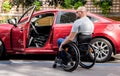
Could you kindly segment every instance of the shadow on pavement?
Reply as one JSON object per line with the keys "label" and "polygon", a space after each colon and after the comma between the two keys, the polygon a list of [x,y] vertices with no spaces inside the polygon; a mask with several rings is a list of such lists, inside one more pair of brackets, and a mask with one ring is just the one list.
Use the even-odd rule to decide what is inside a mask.
{"label": "shadow on pavement", "polygon": [[[33,55],[33,54],[29,54],[30,55],[16,54],[16,55],[9,55],[5,59],[2,59],[2,60],[54,60],[55,59],[55,55],[47,55],[47,54],[43,54],[43,55]],[[119,60],[116,57],[111,57],[111,59],[109,61],[106,62],[115,62],[116,60]],[[0,60],[1,60],[1,59]]]}
{"label": "shadow on pavement", "polygon": [[28,54],[30,55],[24,55],[18,54],[16,55],[8,55],[6,59],[5,60],[13,59],[18,60],[22,60],[20,59],[25,60],[54,60],[55,59],[55,55],[45,55],[47,54],[43,55],[34,55]]}

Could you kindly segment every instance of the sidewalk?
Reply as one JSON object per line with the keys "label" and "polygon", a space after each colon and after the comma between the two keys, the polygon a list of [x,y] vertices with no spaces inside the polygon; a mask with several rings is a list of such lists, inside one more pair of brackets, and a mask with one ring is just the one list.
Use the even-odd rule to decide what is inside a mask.
{"label": "sidewalk", "polygon": [[110,61],[106,62],[109,63],[109,62],[112,63],[120,63],[120,54],[115,54],[117,55],[113,55]]}
{"label": "sidewalk", "polygon": [[120,60],[120,54],[115,54],[117,55],[113,55],[114,58],[118,60]]}

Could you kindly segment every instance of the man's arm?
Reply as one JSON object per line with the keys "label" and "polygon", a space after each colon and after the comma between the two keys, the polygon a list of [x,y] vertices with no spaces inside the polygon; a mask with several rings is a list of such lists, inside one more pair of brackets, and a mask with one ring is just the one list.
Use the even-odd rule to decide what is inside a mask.
{"label": "man's arm", "polygon": [[62,46],[65,44],[69,43],[70,41],[74,41],[73,40],[76,36],[77,33],[75,32],[71,32],[67,38],[62,42],[59,48],[59,51],[62,51]]}

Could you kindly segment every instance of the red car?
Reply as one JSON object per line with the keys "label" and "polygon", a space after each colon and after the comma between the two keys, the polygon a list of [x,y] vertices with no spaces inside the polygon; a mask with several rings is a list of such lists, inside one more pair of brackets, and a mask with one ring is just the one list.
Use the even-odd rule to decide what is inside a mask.
{"label": "red car", "polygon": [[[33,13],[35,8],[35,6],[29,8],[21,17],[18,21],[16,18],[10,19],[8,21],[9,24],[0,24],[0,55],[1,59],[5,54],[56,54],[57,50],[58,52],[57,39],[59,38],[67,36],[70,32],[72,25],[72,24],[76,19],[75,10],[60,10],[55,9],[51,10],[44,10]],[[95,28],[92,41],[91,42],[95,49],[97,54],[97,62],[104,62],[110,59],[113,52],[113,54],[115,54],[120,53],[120,38],[119,40],[120,32],[120,22],[115,21],[107,18],[103,17],[90,13],[89,12],[87,16],[94,22]]]}

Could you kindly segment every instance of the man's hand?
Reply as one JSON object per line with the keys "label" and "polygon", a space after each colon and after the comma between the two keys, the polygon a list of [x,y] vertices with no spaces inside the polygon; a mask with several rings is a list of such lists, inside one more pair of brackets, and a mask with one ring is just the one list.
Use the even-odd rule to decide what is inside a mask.
{"label": "man's hand", "polygon": [[62,45],[62,43],[59,48],[59,51],[62,51],[63,50]]}
{"label": "man's hand", "polygon": [[71,32],[67,38],[62,42],[59,48],[59,51],[62,51],[63,50],[62,46],[68,43],[74,39],[77,33],[73,32]]}

